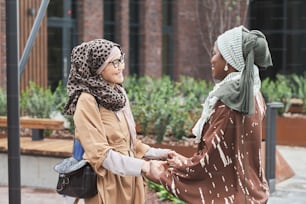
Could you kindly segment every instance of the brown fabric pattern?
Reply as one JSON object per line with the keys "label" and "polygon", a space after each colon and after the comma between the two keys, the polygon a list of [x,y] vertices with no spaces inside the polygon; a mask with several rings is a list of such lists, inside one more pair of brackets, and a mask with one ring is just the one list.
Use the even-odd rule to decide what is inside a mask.
{"label": "brown fabric pattern", "polygon": [[259,100],[256,104],[256,114],[248,116],[242,114],[227,107],[219,100],[215,107],[215,111],[203,128],[202,139],[199,144],[197,153],[179,166],[174,168],[170,167],[162,174],[160,183],[164,185],[168,191],[183,200],[191,204],[233,204],[244,204],[248,203],[261,204],[266,203],[269,195],[269,191],[262,164],[261,146],[262,134],[262,120],[263,116],[259,108]]}
{"label": "brown fabric pattern", "polygon": [[79,97],[82,92],[86,92],[89,93],[95,97],[99,105],[113,111],[117,111],[121,109],[125,106],[126,99],[124,94],[119,87],[114,89],[103,79],[96,73],[99,68],[105,61],[108,57],[113,46],[117,46],[120,50],[120,45],[104,39],[98,39],[87,42],[85,42],[73,48],[71,55],[71,68],[68,80],[67,86],[69,99],[67,103],[64,108],[64,113],[69,115],[73,115],[75,111],[76,105]]}

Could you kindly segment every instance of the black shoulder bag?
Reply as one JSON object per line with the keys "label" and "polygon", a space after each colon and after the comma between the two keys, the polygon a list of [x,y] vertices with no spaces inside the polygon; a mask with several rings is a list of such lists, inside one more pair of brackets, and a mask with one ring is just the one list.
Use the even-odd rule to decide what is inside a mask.
{"label": "black shoulder bag", "polygon": [[97,193],[97,176],[95,172],[87,161],[82,159],[82,154],[83,156],[84,151],[80,143],[76,140],[74,140],[73,149],[73,156],[65,159],[61,162],[55,165],[54,169],[59,175],[56,189],[57,193],[68,196],[78,198],[89,198],[95,196]]}

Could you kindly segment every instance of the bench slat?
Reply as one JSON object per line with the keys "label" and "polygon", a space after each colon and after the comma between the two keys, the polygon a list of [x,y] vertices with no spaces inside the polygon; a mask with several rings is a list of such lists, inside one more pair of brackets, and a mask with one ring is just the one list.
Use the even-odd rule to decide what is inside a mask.
{"label": "bench slat", "polygon": [[[64,129],[64,122],[60,120],[49,119],[45,118],[27,118],[21,117],[20,120],[20,127],[22,128],[41,129],[52,129],[57,130]],[[3,116],[0,116],[0,127],[7,127],[7,117]]]}

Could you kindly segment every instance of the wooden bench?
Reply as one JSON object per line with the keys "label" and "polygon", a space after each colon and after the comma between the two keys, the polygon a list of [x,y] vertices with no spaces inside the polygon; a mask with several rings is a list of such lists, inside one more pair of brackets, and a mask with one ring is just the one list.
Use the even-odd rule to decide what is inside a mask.
{"label": "wooden bench", "polygon": [[[43,118],[34,118],[20,117],[20,127],[23,128],[27,128],[32,129],[32,140],[42,140],[43,138],[43,131],[47,129],[54,130],[60,130],[64,129],[64,121],[51,119]],[[3,116],[0,116],[0,127],[7,127],[7,117]]]}

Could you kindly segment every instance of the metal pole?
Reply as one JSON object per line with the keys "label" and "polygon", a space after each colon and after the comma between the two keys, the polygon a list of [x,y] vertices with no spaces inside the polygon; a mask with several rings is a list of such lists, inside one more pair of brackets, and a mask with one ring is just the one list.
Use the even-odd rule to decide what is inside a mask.
{"label": "metal pole", "polygon": [[277,110],[278,108],[282,108],[284,106],[282,103],[278,102],[267,103],[266,125],[266,175],[267,181],[269,185],[270,189],[270,193],[275,191],[275,167],[276,139],[276,122]]}
{"label": "metal pole", "polygon": [[18,0],[6,0],[6,14],[7,18],[6,23],[6,43],[7,49],[6,53],[7,57],[7,109],[8,145],[8,169],[9,203],[12,204],[21,204],[20,174],[20,138],[19,134],[20,130],[19,113],[19,75],[18,71],[19,51],[19,35],[18,37],[19,29],[19,11]]}
{"label": "metal pole", "polygon": [[25,65],[29,56],[30,52],[32,48],[37,34],[42,21],[47,9],[49,2],[49,0],[43,0],[38,11],[38,13],[36,17],[30,34],[24,49],[24,51],[20,61],[19,66],[20,76],[21,76],[25,68]]}

